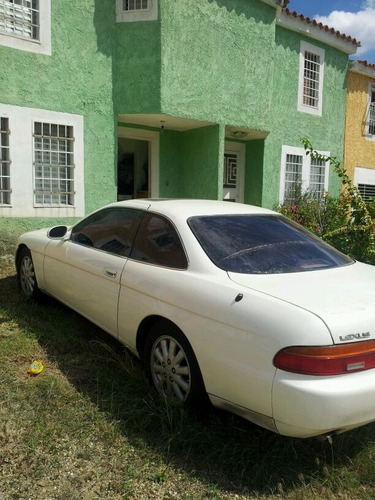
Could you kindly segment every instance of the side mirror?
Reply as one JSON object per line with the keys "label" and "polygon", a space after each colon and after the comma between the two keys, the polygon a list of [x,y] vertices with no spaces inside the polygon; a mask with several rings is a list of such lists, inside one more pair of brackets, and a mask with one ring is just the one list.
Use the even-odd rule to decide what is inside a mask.
{"label": "side mirror", "polygon": [[48,238],[53,239],[63,239],[66,235],[68,231],[68,228],[69,227],[61,225],[63,226],[56,226],[50,229],[47,234]]}

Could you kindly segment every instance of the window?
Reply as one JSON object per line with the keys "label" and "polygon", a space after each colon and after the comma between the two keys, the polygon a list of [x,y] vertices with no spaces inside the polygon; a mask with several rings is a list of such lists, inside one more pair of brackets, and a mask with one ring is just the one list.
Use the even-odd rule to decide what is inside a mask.
{"label": "window", "polygon": [[0,0],[0,44],[10,47],[22,50],[51,55],[51,0],[12,0]]}
{"label": "window", "polygon": [[0,216],[21,217],[80,217],[84,215],[85,208],[84,193],[84,162],[83,117],[78,115],[10,105],[0,104],[1,129],[0,136]]}
{"label": "window", "polygon": [[40,28],[39,19],[39,0],[0,0],[0,31],[22,37],[28,39],[39,40],[39,32]]}
{"label": "window", "polygon": [[318,115],[322,115],[322,94],[323,86],[324,64],[324,57],[325,53],[323,49],[313,46],[305,42],[301,42],[300,57],[299,84],[298,109],[300,111]]}
{"label": "window", "polygon": [[34,184],[35,204],[40,205],[61,206],[70,205],[74,205],[74,144],[73,127],[64,125],[39,122],[34,122]]}
{"label": "window", "polygon": [[354,174],[354,182],[358,189],[364,201],[368,202],[375,198],[375,169],[371,168],[355,167]]}
{"label": "window", "polygon": [[10,165],[9,142],[9,119],[1,116],[0,121],[0,205],[10,205],[11,201],[10,199],[11,195],[10,180]]}
{"label": "window", "polygon": [[359,190],[363,200],[366,202],[370,202],[371,200],[375,198],[375,185],[367,184],[358,184],[358,190]]}
{"label": "window", "polygon": [[129,256],[135,235],[142,217],[142,213],[138,210],[123,208],[110,208],[99,211],[93,214],[75,226],[72,231],[71,238],[73,242],[125,257]]}
{"label": "window", "polygon": [[208,256],[216,266],[228,272],[256,274],[274,274],[309,271],[337,267],[352,263],[351,259],[328,245],[307,230],[302,228],[290,220],[282,216],[264,215],[240,215],[219,215],[191,217],[188,223],[195,236]]}
{"label": "window", "polygon": [[130,257],[140,261],[172,268],[183,269],[187,269],[187,259],[179,237],[175,229],[169,221],[159,215],[147,213],[144,218],[137,234],[133,249]]}
{"label": "window", "polygon": [[158,0],[116,0],[116,18],[117,22],[128,22],[145,21],[156,20],[158,17]]}
{"label": "window", "polygon": [[[304,149],[292,147],[283,146],[282,151],[282,159],[280,185],[280,203],[287,200],[291,200],[302,191],[309,190],[318,198],[324,197],[324,193],[328,188],[329,164],[310,157],[310,155],[306,155]],[[321,154],[329,156],[329,152],[321,152]]]}
{"label": "window", "polygon": [[149,8],[149,0],[123,0],[123,11],[128,11],[126,12],[135,11],[148,10]]}
{"label": "window", "polygon": [[370,83],[369,86],[369,102],[368,106],[367,127],[367,136],[372,139],[375,139],[375,84]]}

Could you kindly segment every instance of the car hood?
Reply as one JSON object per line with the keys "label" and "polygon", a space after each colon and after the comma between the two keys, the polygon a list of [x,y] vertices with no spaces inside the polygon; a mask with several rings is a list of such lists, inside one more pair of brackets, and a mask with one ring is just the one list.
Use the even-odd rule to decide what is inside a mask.
{"label": "car hood", "polygon": [[324,321],[330,331],[334,343],[343,343],[375,338],[375,266],[355,262],[349,265],[338,268],[298,273],[259,275],[243,274],[228,272],[230,279],[240,285],[277,298],[309,311],[318,316]]}

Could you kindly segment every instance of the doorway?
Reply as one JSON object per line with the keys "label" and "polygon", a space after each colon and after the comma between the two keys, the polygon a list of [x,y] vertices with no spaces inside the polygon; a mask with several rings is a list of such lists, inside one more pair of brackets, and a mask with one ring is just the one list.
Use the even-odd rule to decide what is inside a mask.
{"label": "doorway", "polygon": [[117,185],[118,189],[117,197],[118,201],[136,198],[145,198],[149,197],[149,146],[148,141],[125,138],[119,138],[118,143]]}
{"label": "doorway", "polygon": [[244,181],[245,159],[245,150],[246,148],[244,143],[230,142],[226,142],[225,146],[223,172],[223,201],[239,202],[243,202],[244,198]]}

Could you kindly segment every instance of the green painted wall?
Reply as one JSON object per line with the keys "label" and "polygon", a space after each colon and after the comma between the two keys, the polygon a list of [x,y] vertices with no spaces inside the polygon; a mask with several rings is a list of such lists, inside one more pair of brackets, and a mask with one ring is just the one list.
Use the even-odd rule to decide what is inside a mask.
{"label": "green painted wall", "polygon": [[[115,2],[111,0],[71,0],[68,7],[65,0],[52,0],[52,56],[40,55],[0,46],[0,58],[3,68],[11,68],[11,71],[1,71],[0,76],[0,94],[2,103],[84,115],[85,193],[86,212],[91,211],[101,205],[114,200],[116,195],[115,180],[115,139],[117,123],[113,108],[112,70],[113,52],[115,41]],[[33,219],[29,221],[30,227],[43,226],[46,221]],[[2,227],[14,224],[3,219],[1,223]],[[51,225],[51,218],[46,225]]]}
{"label": "green painted wall", "polygon": [[156,21],[130,22],[117,23],[115,28],[116,38],[114,73],[113,77],[114,85],[114,98],[117,114],[128,113],[160,113],[161,109],[160,102],[160,70],[161,66],[160,19]]}
{"label": "green painted wall", "polygon": [[243,125],[259,130],[268,129],[271,108],[274,55],[275,9],[257,0],[160,0],[161,34],[161,105],[163,113],[180,116],[192,117],[206,121],[236,125]]}
{"label": "green painted wall", "polygon": [[[275,67],[273,94],[272,130],[265,142],[262,205],[271,208],[278,202],[279,191],[281,147],[285,145],[301,147],[300,137],[308,137],[312,143],[315,149],[329,151],[332,156],[336,156],[341,160],[343,153],[346,89],[346,79],[348,59],[347,55],[335,49],[310,39],[304,39],[309,43],[325,49],[325,61],[322,117],[297,111],[298,92],[299,58],[301,35],[277,26],[276,34]],[[339,193],[340,183],[336,176],[331,172],[329,182],[329,191],[333,196]]]}
{"label": "green painted wall", "polygon": [[224,149],[223,129],[219,124],[190,130],[183,132],[163,131],[160,135],[160,197],[217,199],[222,197],[222,161]]}
{"label": "green painted wall", "polygon": [[245,178],[244,201],[247,203],[260,206],[262,202],[263,175],[264,165],[264,140],[253,140],[246,143],[246,155],[245,160],[246,164],[245,173]]}
{"label": "green painted wall", "polygon": [[184,132],[172,131],[164,130],[160,135],[160,164],[159,169],[160,173],[159,178],[159,195],[163,198],[181,198],[182,187],[183,185],[182,179],[183,167],[182,150],[184,139]]}

